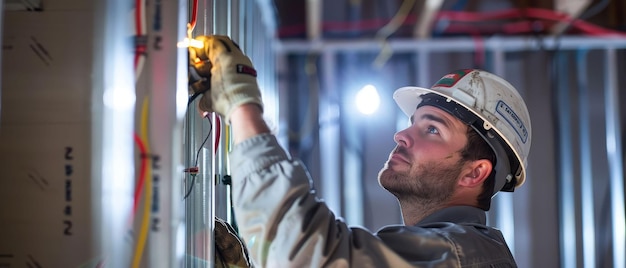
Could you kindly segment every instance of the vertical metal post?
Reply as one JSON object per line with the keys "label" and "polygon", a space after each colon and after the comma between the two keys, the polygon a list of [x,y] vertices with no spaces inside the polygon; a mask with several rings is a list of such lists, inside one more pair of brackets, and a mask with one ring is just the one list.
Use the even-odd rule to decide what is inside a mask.
{"label": "vertical metal post", "polygon": [[579,50],[577,53],[577,65],[579,96],[579,102],[578,106],[579,116],[579,129],[580,161],[581,183],[582,241],[583,251],[583,266],[589,268],[596,267],[595,244],[595,229],[594,198],[593,193],[594,187],[592,169],[592,157],[590,131],[590,119],[589,97],[587,77],[587,50]]}
{"label": "vertical metal post", "polygon": [[[560,241],[561,267],[565,268],[577,267],[577,238],[576,225],[575,188],[574,175],[572,170],[573,164],[572,140],[570,127],[571,123],[568,79],[558,79],[557,90],[556,96],[558,105],[558,114],[559,152],[560,164],[559,169],[560,191],[559,210]],[[561,52],[557,52],[555,64],[553,71],[558,74],[563,74],[562,66],[567,66],[567,57]]]}
{"label": "vertical metal post", "polygon": [[[364,221],[363,194],[364,190],[363,183],[365,157],[363,153],[364,149],[366,123],[359,113],[352,112],[347,110],[354,106],[348,105],[344,105],[340,110],[341,116],[339,122],[340,126],[340,136],[338,137],[342,152],[341,156],[342,162],[341,169],[342,181],[342,202],[344,209],[342,215],[349,224],[362,226]],[[347,77],[355,77],[363,73],[363,69],[359,67],[359,54],[348,52],[343,54],[346,63],[343,74]],[[349,103],[353,100],[347,99],[360,89],[351,88],[339,92],[339,100],[341,104]],[[341,87],[350,87],[355,86],[355,83],[344,83]]]}
{"label": "vertical metal post", "polygon": [[184,204],[181,198],[181,185],[183,157],[183,149],[181,143],[183,137],[181,131],[186,104],[187,86],[187,49],[177,48],[177,43],[186,37],[187,10],[187,0],[167,1],[152,1],[152,13],[148,15],[151,19],[152,30],[148,32],[148,65],[145,69],[145,78],[142,84],[146,99],[150,99],[149,130],[152,163],[151,178],[152,193],[151,198],[149,235],[146,239],[146,256],[142,263],[150,267],[164,267],[181,266],[183,259],[183,245],[179,243],[179,237],[184,229],[184,216],[182,212]]}
{"label": "vertical metal post", "polygon": [[319,109],[320,113],[319,121],[320,129],[320,155],[322,156],[320,160],[322,196],[329,208],[337,214],[341,215],[340,182],[341,171],[340,162],[340,145],[338,137],[340,136],[340,127],[339,123],[340,113],[340,109],[337,102],[338,100],[336,89],[335,72],[335,51],[324,50],[322,54],[323,72],[324,81],[323,90],[320,95]]}
{"label": "vertical metal post", "polygon": [[[515,224],[513,212],[513,198],[511,193],[501,193],[494,196],[495,210],[497,219],[495,225],[500,228],[507,243],[513,255],[515,255]],[[505,65],[506,63],[505,52],[501,49],[502,45],[494,45],[492,48],[494,73],[502,77],[505,77]]]}
{"label": "vertical metal post", "polygon": [[[196,252],[196,243],[194,243],[195,236],[194,235],[196,227],[194,214],[197,204],[193,201],[198,191],[200,182],[195,181],[201,179],[201,173],[195,174],[191,174],[191,172],[186,172],[182,185],[182,195],[185,203],[186,241],[186,254],[189,256],[194,256],[193,252]],[[185,119],[185,138],[184,142],[185,146],[184,165],[187,168],[194,167],[196,160],[196,151],[194,150],[197,146],[197,132],[196,123],[198,115],[195,108],[198,102],[196,101],[191,103]],[[199,170],[204,170],[201,165]],[[198,187],[196,188],[196,183]],[[196,193],[194,193],[194,188]]]}
{"label": "vertical metal post", "polygon": [[213,0],[198,0],[198,15],[196,29],[196,35],[207,35],[215,32],[215,22],[214,7],[215,5]]}
{"label": "vertical metal post", "polygon": [[97,15],[94,39],[95,45],[93,95],[93,156],[92,160],[93,172],[93,190],[92,201],[94,213],[95,249],[94,255],[104,257],[108,267],[130,267],[132,244],[127,242],[128,224],[132,213],[134,172],[133,133],[135,102],[135,90],[132,63],[132,48],[128,38],[130,34],[125,20],[114,19],[126,15],[130,10],[126,1],[99,1]]}
{"label": "vertical metal post", "polygon": [[606,75],[605,100],[606,130],[606,144],[609,167],[612,218],[613,244],[613,267],[620,268],[624,268],[626,264],[625,254],[626,232],[624,196],[623,167],[623,155],[621,141],[620,116],[617,75],[617,58],[615,48],[607,48],[605,56],[606,65],[605,70]]}
{"label": "vertical metal post", "polygon": [[306,17],[306,27],[307,37],[309,41],[319,41],[322,33],[322,24],[323,0],[306,0],[306,10],[307,8]]}
{"label": "vertical metal post", "polygon": [[[213,139],[217,138],[219,135],[220,141],[216,147],[214,141],[211,142],[211,149],[213,174],[211,181],[214,186],[214,190],[213,209],[215,217],[219,217],[226,220],[228,217],[228,212],[229,208],[227,206],[228,202],[227,187],[221,182],[221,178],[225,175],[224,164],[224,146],[223,146],[225,122],[218,121],[216,116],[214,115],[212,119],[213,125]],[[213,3],[214,25],[213,23],[214,34],[231,35],[232,33],[232,23],[231,4],[231,0],[225,1],[214,1]]]}
{"label": "vertical metal post", "polygon": [[430,77],[430,70],[429,66],[430,58],[430,53],[431,53],[428,49],[421,45],[417,52],[418,82],[417,80],[419,86],[420,85],[426,87],[430,86],[429,75]]}
{"label": "vertical metal post", "polygon": [[226,13],[227,9],[227,5],[226,1],[222,0],[212,1],[212,6],[211,8],[213,20],[212,23],[213,29],[212,34],[227,34],[229,31],[228,14]]}
{"label": "vertical metal post", "polygon": [[[430,55],[431,51],[424,46],[418,46],[418,49],[415,51],[414,64],[417,70],[417,81],[414,81],[415,84],[419,86],[426,87],[430,86],[431,82],[429,78],[430,74],[430,68],[429,64],[430,60]],[[396,130],[399,131],[407,127],[409,121],[404,113],[398,113],[401,115],[397,118],[396,125]]]}
{"label": "vertical metal post", "polygon": [[[185,197],[185,221],[186,225],[185,232],[185,251],[186,255],[184,267],[213,267],[214,253],[214,237],[213,233],[214,225],[214,182],[211,162],[213,158],[212,142],[214,125],[210,114],[205,117],[199,113],[198,107],[199,97],[188,106],[185,121],[185,168],[198,167],[198,173],[194,175],[186,172],[182,193]],[[216,23],[214,17],[214,0],[198,1],[197,14],[197,23],[193,34],[194,36],[211,34]]]}
{"label": "vertical metal post", "polygon": [[[282,105],[276,109],[278,117],[278,124],[283,127],[278,129],[277,136],[279,142],[284,148],[288,148],[289,138],[289,112],[288,105]],[[274,86],[277,88],[277,103],[284,103],[289,100],[288,97],[290,93],[289,84],[286,79],[282,79],[272,86]],[[276,53],[276,60],[275,69],[277,73],[282,74],[287,73],[289,66],[288,53]],[[317,106],[317,103],[313,104]]]}

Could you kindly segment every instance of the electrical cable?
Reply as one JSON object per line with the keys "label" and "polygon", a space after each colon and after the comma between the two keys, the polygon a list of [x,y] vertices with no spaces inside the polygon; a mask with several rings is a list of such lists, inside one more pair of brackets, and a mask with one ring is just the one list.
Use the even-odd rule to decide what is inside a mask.
{"label": "electrical cable", "polygon": [[[626,33],[608,29],[595,25],[579,19],[572,20],[570,16],[564,13],[546,9],[534,8],[527,8],[525,9],[513,9],[485,12],[466,12],[444,11],[439,12],[438,19],[444,18],[451,21],[462,22],[482,22],[494,20],[511,19],[522,17],[558,22],[570,21],[573,27],[575,27],[583,33],[587,35],[602,36],[626,36]],[[537,22],[526,22],[525,25],[530,25],[527,29],[533,29],[532,25]]]}
{"label": "electrical cable", "polygon": [[[187,38],[192,39],[192,34],[197,22],[198,0],[193,0],[191,6],[191,10],[190,21],[187,25]],[[203,147],[209,139],[211,133],[212,127],[212,123],[208,116],[209,113],[205,113],[204,117],[208,119],[209,123],[209,131],[206,137],[201,144],[196,154],[196,158],[194,162],[194,167],[197,173],[198,167],[199,155]],[[196,174],[191,173],[192,168],[188,168],[189,171],[192,178],[189,189],[188,190],[183,197],[183,201],[190,195],[193,189],[195,182]],[[193,101],[205,93],[210,89],[208,88],[200,92],[196,92],[188,99],[187,108],[187,112],[189,109],[189,107]]]}
{"label": "electrical cable", "polygon": [[[150,163],[151,159],[147,134],[148,101],[147,96],[144,101],[141,117],[141,136],[134,132],[134,140],[140,152],[140,170],[134,192],[132,212],[130,222],[131,227],[135,218],[140,198],[144,184],[146,184],[146,194],[144,200],[145,205],[140,229],[140,233],[133,258],[133,263],[132,267],[139,267],[146,241],[149,222],[150,210],[152,198],[151,185],[151,167]],[[133,64],[135,75],[135,82],[137,82],[142,72],[145,61],[146,49],[147,48],[145,35],[146,31],[145,14],[145,0],[135,0],[135,52]]]}
{"label": "electrical cable", "polygon": [[[626,33],[619,31],[602,27],[585,21],[580,19],[572,20],[570,16],[564,13],[548,9],[536,8],[521,8],[517,9],[508,9],[493,11],[480,12],[458,11],[438,11],[435,22],[446,21],[446,25],[455,22],[473,22],[482,23],[489,22],[498,24],[489,26],[481,26],[473,25],[464,27],[462,26],[449,26],[441,33],[456,33],[467,34],[479,29],[480,33],[484,33],[484,29],[491,27],[493,33],[500,33],[496,30],[508,30],[507,34],[535,33],[538,25],[550,22],[558,22],[571,21],[571,26],[575,28],[585,35],[609,37],[626,37]],[[364,20],[356,22],[323,22],[323,31],[341,31],[370,30],[379,28],[386,24],[384,20],[376,19],[374,20]],[[296,25],[294,26],[281,27],[277,32],[279,37],[283,38],[292,35],[296,35],[306,30],[305,25]],[[506,20],[519,19],[522,18],[533,19],[541,21],[530,21],[506,23],[498,22],[498,20]],[[411,23],[415,22],[415,15],[409,15],[405,20],[403,25],[407,25]],[[456,31],[448,31],[452,28],[456,28]]]}
{"label": "electrical cable", "polygon": [[131,218],[131,222],[132,222],[136,212],[144,181],[147,167],[147,160],[146,160],[149,156],[147,153],[144,143],[137,133],[134,133],[134,140],[140,152],[140,157],[141,161],[139,175],[137,181],[138,181],[135,187],[134,198],[133,208],[132,212],[133,218]]}
{"label": "electrical cable", "polygon": [[372,65],[380,69],[387,62],[392,55],[393,51],[390,47],[386,39],[399,29],[403,24],[411,10],[415,4],[415,0],[404,0],[396,14],[392,18],[388,23],[377,32],[375,38],[381,41],[381,50],[379,54],[375,59]]}
{"label": "electrical cable", "polygon": [[473,61],[474,63],[474,68],[480,69],[484,69],[485,65],[485,63],[486,53],[483,39],[480,35],[476,34],[472,36],[475,45]]}
{"label": "electrical cable", "polygon": [[195,28],[197,20],[198,1],[199,0],[193,0],[192,5],[191,21],[189,22],[189,26],[192,30]]}
{"label": "electrical cable", "polygon": [[194,29],[196,25],[197,20],[198,0],[193,0],[192,5],[192,11],[190,16],[191,18],[190,22],[187,25],[187,38],[192,39],[192,34]]}
{"label": "electrical cable", "polygon": [[[209,138],[212,130],[212,123],[208,116],[209,115],[205,115],[205,118],[207,118],[209,122],[209,130],[207,135],[199,147],[197,151],[194,163],[194,167],[198,167],[199,155],[204,145],[205,145]],[[196,175],[195,174],[191,174],[192,178],[189,188],[183,198],[184,201],[191,193],[195,183],[195,179]]]}
{"label": "electrical cable", "polygon": [[[135,190],[132,214],[133,218],[136,213],[140,196],[145,183],[144,211],[134,257],[132,267],[139,267],[145,246],[148,234],[150,212],[152,200],[152,185],[151,158],[148,139],[148,116],[149,102],[146,96],[143,103],[141,118],[141,137],[135,133],[134,138],[135,142],[139,148],[141,155],[141,164],[138,181]],[[145,4],[145,0],[136,0],[135,3],[135,50],[135,54],[133,63],[135,71],[135,81],[139,79],[144,66],[147,46],[145,36],[147,31],[146,27]],[[197,14],[197,0],[194,0],[191,31],[195,27]]]}
{"label": "electrical cable", "polygon": [[[185,170],[189,172],[192,179],[188,190],[183,197],[184,201],[191,194],[195,181],[196,174],[191,173],[193,168],[197,173],[198,169],[198,163],[199,155],[204,145],[207,141],[209,139],[212,127],[212,123],[209,118],[209,125],[210,129],[208,134],[201,144],[196,154],[196,158],[194,162],[194,167]],[[198,0],[193,0],[191,5],[191,9],[190,22],[187,23],[187,38],[192,40],[192,34],[197,22]],[[189,109],[189,107],[194,100],[209,90],[208,88],[200,92],[196,92],[188,99],[187,108],[187,112]],[[208,119],[208,113],[205,113],[204,117]]]}
{"label": "electrical cable", "polygon": [[[151,157],[147,157],[146,160],[147,167],[145,175],[145,184],[144,207],[143,215],[140,229],[134,256],[133,257],[132,267],[135,268],[139,267],[145,246],[148,234],[150,213],[152,202],[152,174]],[[143,103],[140,123],[141,131],[141,138],[143,141],[145,148],[146,156],[149,156],[150,152],[148,133],[148,125],[149,103],[148,97],[145,97]]]}
{"label": "electrical cable", "polygon": [[[198,0],[193,0],[191,6],[191,10],[190,21],[187,25],[187,38],[192,39],[192,34],[197,22]],[[210,128],[209,132],[204,140],[198,149],[196,156],[194,167],[197,171],[199,155],[204,145],[208,140],[212,127],[212,122],[208,117],[208,113],[203,116],[209,120],[209,124]],[[199,97],[205,93],[210,89],[208,88],[200,92],[195,92],[189,99],[187,105],[188,110],[192,102]],[[186,193],[183,198],[184,201],[190,194],[192,190],[195,183],[195,179],[196,175],[190,173],[192,177],[191,185]],[[191,168],[187,170],[191,171]]]}
{"label": "electrical cable", "polygon": [[207,90],[202,90],[204,91],[194,93],[189,99],[187,105],[188,109],[190,105],[196,98],[197,98],[202,95],[210,89],[205,89]]}
{"label": "electrical cable", "polygon": [[[144,37],[146,32],[145,13],[145,0],[135,0],[135,53],[133,63],[135,74],[135,82],[139,78],[144,66],[146,49],[146,41]],[[132,212],[131,224],[134,220],[145,181],[151,179],[151,171],[149,163],[150,159],[146,129],[142,129],[141,137],[135,133],[134,138],[135,142],[139,148],[141,161],[139,176],[135,187]],[[140,235],[133,259],[133,267],[138,267],[141,259],[146,238]],[[142,226],[147,225],[147,221],[149,217],[149,205],[144,211]],[[146,197],[144,200],[145,203],[150,202],[148,195],[151,195],[151,190],[146,190]],[[142,121],[147,121],[147,110],[142,111]],[[147,237],[147,226],[145,230],[141,230]],[[144,99],[144,106],[147,106],[147,99]]]}
{"label": "electrical cable", "polygon": [[[146,34],[145,0],[136,0],[135,3],[135,43],[135,52],[133,64],[135,72],[135,81],[137,81],[143,69],[145,58],[146,40],[141,38]],[[136,213],[136,212],[143,186],[145,175],[146,162],[144,160],[148,156],[145,151],[144,144],[140,137],[134,132],[134,139],[140,150],[141,154],[141,165],[140,172],[137,183],[135,187],[134,198],[131,222],[131,224]]]}
{"label": "electrical cable", "polygon": [[133,63],[135,70],[135,79],[138,79],[143,69],[145,62],[145,58],[147,46],[146,29],[145,4],[145,0],[136,0],[135,3],[135,54]]}
{"label": "electrical cable", "polygon": [[560,41],[561,37],[577,21],[581,21],[595,15],[608,6],[609,2],[608,0],[604,0],[596,4],[580,14],[575,18],[569,18],[565,20],[567,23],[555,36],[555,49],[558,50],[560,45]]}
{"label": "electrical cable", "polygon": [[[224,141],[226,148],[225,150],[228,154],[231,150],[232,143],[231,134],[231,129],[230,125],[226,125],[224,129],[225,134],[224,135]],[[230,176],[231,175],[227,175],[228,179],[228,182],[223,184],[227,185],[229,194],[228,193],[230,204],[230,215],[235,215],[234,206],[232,191],[232,180]],[[239,234],[238,224],[235,217],[230,217],[229,222],[231,226],[235,231],[235,233]],[[226,174],[230,174],[230,164],[227,157],[225,160],[226,170]],[[226,175],[225,178],[226,180]]]}
{"label": "electrical cable", "polygon": [[597,3],[593,6],[589,8],[579,16],[578,15],[578,19],[587,19],[598,14],[601,11],[607,8],[610,2],[610,0],[601,0],[603,1]]}
{"label": "electrical cable", "polygon": [[219,116],[217,116],[215,117],[216,121],[215,128],[216,132],[214,144],[214,150],[213,152],[214,156],[217,152],[217,149],[220,141],[221,129],[221,120]]}

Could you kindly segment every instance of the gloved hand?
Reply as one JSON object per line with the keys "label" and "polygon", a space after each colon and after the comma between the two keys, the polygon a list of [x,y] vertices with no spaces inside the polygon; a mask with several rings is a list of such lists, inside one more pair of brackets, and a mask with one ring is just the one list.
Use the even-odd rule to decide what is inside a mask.
{"label": "gloved hand", "polygon": [[253,267],[249,259],[247,249],[243,242],[239,237],[234,229],[228,223],[221,219],[216,217],[215,222],[214,236],[215,242],[215,267]]}
{"label": "gloved hand", "polygon": [[195,39],[203,42],[204,46],[201,48],[189,47],[191,63],[196,81],[191,84],[191,88],[195,94],[204,94],[200,100],[199,107],[202,111],[212,112],[213,111],[225,117],[225,121],[229,122],[231,114],[236,107],[249,103],[254,103],[263,108],[263,105],[259,88],[256,77],[256,72],[249,58],[243,54],[238,45],[226,36],[213,35],[209,36],[200,36]]}

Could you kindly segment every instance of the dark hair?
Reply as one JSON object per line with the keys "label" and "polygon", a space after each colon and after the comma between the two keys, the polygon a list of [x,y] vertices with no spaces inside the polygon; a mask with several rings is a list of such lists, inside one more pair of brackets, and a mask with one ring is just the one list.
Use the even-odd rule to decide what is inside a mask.
{"label": "dark hair", "polygon": [[496,156],[493,150],[489,145],[473,128],[468,126],[468,129],[466,134],[467,138],[467,144],[461,151],[461,156],[463,160],[470,161],[482,159],[488,159],[492,164],[493,168],[491,172],[483,183],[483,188],[481,193],[477,199],[479,208],[487,211],[490,209],[491,201],[494,191],[495,175]]}

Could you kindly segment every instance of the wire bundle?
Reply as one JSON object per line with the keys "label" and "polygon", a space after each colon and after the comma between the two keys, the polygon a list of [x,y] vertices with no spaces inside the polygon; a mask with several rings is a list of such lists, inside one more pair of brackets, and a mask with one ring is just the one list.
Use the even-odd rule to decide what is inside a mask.
{"label": "wire bundle", "polygon": [[[583,35],[596,36],[611,36],[626,37],[626,33],[595,25],[583,20],[602,10],[597,7],[606,7],[607,0],[589,9],[587,14],[575,19],[568,14],[549,9],[537,8],[522,8],[506,9],[494,11],[478,12],[447,10],[439,11],[435,17],[433,25],[433,35],[485,35],[500,34],[511,35],[534,34],[548,31],[552,26],[563,22],[570,23],[573,31]],[[324,32],[341,33],[351,33],[351,37],[355,31],[368,32],[374,31],[391,23],[398,24],[395,17],[391,19],[375,19],[343,22],[331,21],[322,22],[322,28]],[[287,38],[302,35],[306,30],[305,24],[280,27],[277,32],[280,38]],[[419,18],[413,13],[408,15],[402,14],[404,18],[400,26],[414,26]]]}

